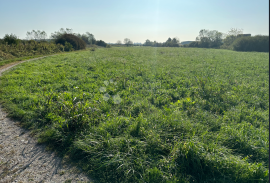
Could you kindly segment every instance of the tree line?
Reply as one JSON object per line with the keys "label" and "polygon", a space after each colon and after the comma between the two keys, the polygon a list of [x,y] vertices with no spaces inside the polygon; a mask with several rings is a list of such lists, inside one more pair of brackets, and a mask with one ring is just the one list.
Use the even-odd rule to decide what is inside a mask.
{"label": "tree line", "polygon": [[[171,39],[170,37],[163,43],[158,42],[147,39],[141,46],[164,47],[187,47],[210,48],[214,48],[229,49],[237,51],[258,51],[269,52],[269,36],[258,35],[250,37],[244,37],[238,36],[243,34],[243,29],[231,28],[227,33],[223,33],[216,30],[209,30],[203,29],[199,31],[199,35],[196,37],[196,41],[194,41],[186,45],[181,45],[179,39],[175,37]],[[26,33],[26,40],[21,40],[14,34],[6,34],[3,39],[0,39],[0,43],[9,44],[9,45],[14,44],[25,43],[25,41],[36,41],[40,42],[42,41],[53,42],[61,44],[65,46],[65,50],[69,51],[80,48],[85,48],[82,44],[88,45],[95,45],[105,47],[109,47],[111,46],[102,40],[96,40],[93,34],[87,32],[82,34],[78,33],[73,33],[73,30],[68,28],[62,28],[58,31],[56,31],[50,35],[49,40],[46,31],[34,30]],[[124,45],[119,39],[115,45],[120,46],[134,46],[133,42],[128,38],[124,38]],[[64,39],[62,35],[68,35]],[[62,38],[60,41],[60,36]],[[84,42],[83,44],[81,40]]]}
{"label": "tree line", "polygon": [[161,43],[155,41],[153,42],[148,39],[147,39],[143,45],[144,46],[160,47],[178,47],[180,46],[180,42],[178,38],[176,37],[172,39],[169,37],[165,42]]}
{"label": "tree line", "polygon": [[[231,28],[227,33],[223,33],[216,30],[212,30],[200,29],[198,37],[197,35],[196,39],[197,40],[185,45],[181,45],[179,39],[175,37],[174,39],[168,38],[166,42],[161,43],[154,41],[150,41],[148,38],[141,46],[164,47],[187,47],[210,48],[215,48],[228,49],[238,51],[252,51],[265,52],[269,52],[269,36],[260,35],[252,36],[243,36],[243,29]],[[126,38],[124,40],[124,46],[133,46],[133,42],[130,39]],[[115,45],[122,45],[120,39]]]}
{"label": "tree line", "polygon": [[[159,47],[178,47],[180,46],[180,42],[178,38],[176,37],[172,39],[169,37],[166,42],[161,43],[154,41],[150,41],[148,38],[142,45],[142,46],[146,46]],[[137,44],[132,43],[134,42],[129,39],[130,38],[125,38],[123,43],[124,43],[123,45],[122,42],[119,40],[113,45],[122,46],[120,45],[125,46],[133,46]]]}
{"label": "tree line", "polygon": [[[0,43],[5,44],[11,45],[13,44],[26,43],[30,41],[45,42],[53,42],[62,44],[65,46],[66,44],[66,49],[71,50],[71,47],[74,47],[74,43],[72,46],[71,42],[80,42],[81,39],[86,45],[95,45],[104,47],[108,47],[109,46],[105,41],[101,40],[96,40],[96,39],[93,34],[92,34],[88,32],[82,34],[78,33],[73,33],[73,30],[69,28],[63,29],[65,28],[62,28],[58,31],[56,31],[49,36],[48,35],[45,31],[37,30],[28,31],[26,34],[26,39],[24,40],[20,39],[14,34],[6,34],[3,39],[0,39]],[[63,43],[64,38],[66,41]],[[61,36],[62,38],[60,42],[60,40]],[[62,37],[65,35],[65,38]],[[69,38],[68,40],[66,39]],[[73,41],[70,40],[72,39]],[[76,41],[74,40],[77,39]]]}
{"label": "tree line", "polygon": [[199,34],[196,38],[196,41],[192,42],[187,45],[184,45],[184,47],[189,47],[208,48],[215,48],[228,49],[236,51],[250,51],[265,52],[269,52],[269,36],[262,35],[250,36],[243,36],[243,29],[231,28],[226,34],[222,33],[216,30],[208,30],[204,29],[200,30]]}

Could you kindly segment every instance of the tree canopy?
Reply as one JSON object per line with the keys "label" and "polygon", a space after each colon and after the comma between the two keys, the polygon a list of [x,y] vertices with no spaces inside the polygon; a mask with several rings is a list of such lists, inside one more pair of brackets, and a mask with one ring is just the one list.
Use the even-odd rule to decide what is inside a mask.
{"label": "tree canopy", "polygon": [[129,38],[125,38],[124,40],[124,44],[127,46],[132,46],[133,44],[133,43]]}
{"label": "tree canopy", "polygon": [[44,31],[37,30],[37,31],[35,30],[30,31],[32,32],[27,32],[26,35],[26,39],[29,40],[41,41],[42,40],[44,41],[47,37],[47,33]]}
{"label": "tree canopy", "polygon": [[60,37],[65,34],[73,34],[73,30],[68,28],[64,29],[65,28],[62,28],[58,31],[53,32],[55,33],[51,33],[51,37],[52,39],[56,39]]}
{"label": "tree canopy", "polygon": [[172,39],[169,37],[166,42],[162,43],[155,42],[157,41],[151,42],[148,38],[143,45],[143,46],[147,46],[160,47],[179,47],[180,42],[178,38],[176,37],[175,37]]}
{"label": "tree canopy", "polygon": [[201,30],[200,30],[199,34],[196,38],[196,42],[197,40],[199,43],[198,47],[209,48],[219,48],[222,44],[223,33],[219,32],[216,30],[209,30],[203,29]]}

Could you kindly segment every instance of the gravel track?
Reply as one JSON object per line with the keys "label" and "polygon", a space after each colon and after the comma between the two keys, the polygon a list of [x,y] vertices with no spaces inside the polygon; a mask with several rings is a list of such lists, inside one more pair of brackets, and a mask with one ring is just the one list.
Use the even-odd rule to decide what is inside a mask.
{"label": "gravel track", "polygon": [[[20,127],[18,122],[11,119],[7,117],[8,114],[3,110],[0,105],[0,183],[6,183],[13,182],[20,183],[37,182],[41,183],[54,182],[58,183],[63,182],[92,182],[90,178],[84,175],[81,170],[73,166],[64,159],[59,157],[53,152],[46,150],[46,146],[38,144],[36,139],[32,137],[30,131]],[[45,57],[41,57],[19,62],[8,64],[0,68],[0,77],[3,72],[21,63],[41,59],[48,56],[43,56]]]}

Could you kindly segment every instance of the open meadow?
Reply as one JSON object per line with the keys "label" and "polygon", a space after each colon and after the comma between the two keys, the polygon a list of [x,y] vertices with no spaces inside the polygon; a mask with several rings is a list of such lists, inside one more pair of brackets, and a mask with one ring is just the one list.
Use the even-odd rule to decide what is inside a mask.
{"label": "open meadow", "polygon": [[33,135],[37,137],[40,143],[44,143],[64,156],[68,156],[98,182],[239,182],[268,182],[269,166],[269,53],[249,52],[240,52],[218,49],[188,48],[122,47],[113,47],[56,55],[31,62],[25,62],[6,72],[0,78],[0,98],[1,104],[8,112],[10,116],[21,121],[23,126],[32,130]]}

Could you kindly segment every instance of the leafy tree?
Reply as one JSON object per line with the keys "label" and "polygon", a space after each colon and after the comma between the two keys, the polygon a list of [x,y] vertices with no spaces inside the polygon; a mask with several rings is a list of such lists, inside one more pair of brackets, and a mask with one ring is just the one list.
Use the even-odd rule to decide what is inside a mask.
{"label": "leafy tree", "polygon": [[225,39],[223,41],[225,48],[227,48],[231,45],[232,45],[233,42],[237,39],[237,35],[242,34],[243,34],[243,29],[231,28],[225,35]]}
{"label": "leafy tree", "polygon": [[179,44],[179,39],[176,37],[172,39],[172,43],[175,44]]}
{"label": "leafy tree", "polygon": [[84,33],[86,34],[79,34],[79,33],[74,35],[76,35],[76,36],[81,38],[86,44],[91,44],[89,45],[94,44],[96,43],[96,39],[95,39],[94,35],[88,32]]}
{"label": "leafy tree", "polygon": [[20,42],[19,38],[14,34],[9,34],[11,35],[7,34],[6,34],[3,39],[3,42],[8,44],[9,45],[15,44],[19,44]]}
{"label": "leafy tree", "polygon": [[231,28],[226,34],[226,36],[236,36],[240,34],[243,34],[243,29]]}
{"label": "leafy tree", "polygon": [[33,33],[34,29],[32,32],[27,32],[26,35],[26,39],[29,40],[33,40],[34,38],[34,34]]}
{"label": "leafy tree", "polygon": [[95,44],[96,39],[95,39],[94,35],[88,32],[86,32],[87,38],[88,38],[88,42],[91,44]]}
{"label": "leafy tree", "polygon": [[[199,42],[198,41],[194,41],[190,43],[189,43],[187,47],[198,47],[199,46]],[[185,46],[184,45],[184,47],[185,47]]]}
{"label": "leafy tree", "polygon": [[153,42],[151,42],[148,38],[143,45],[146,46],[153,46]]}
{"label": "leafy tree", "polygon": [[169,37],[167,41],[165,42],[171,42],[173,40]]}
{"label": "leafy tree", "polygon": [[122,43],[119,39],[116,43],[117,45],[121,45]]}
{"label": "leafy tree", "polygon": [[73,34],[72,31],[73,33],[72,29],[66,28],[67,29],[62,28],[58,31],[53,32],[55,33],[51,33],[51,38],[53,39],[57,39],[61,37],[62,35],[67,34]]}
{"label": "leafy tree", "polygon": [[196,37],[196,41],[199,41],[198,47],[209,48],[213,48],[213,47],[217,48],[221,46],[222,45],[222,41],[223,35],[222,33],[215,30],[210,31],[205,29],[201,29],[203,30],[200,30],[199,35],[200,36]]}
{"label": "leafy tree", "polygon": [[133,43],[129,38],[125,38],[124,40],[124,44],[127,46],[129,46],[133,45]]}
{"label": "leafy tree", "polygon": [[215,30],[211,31],[209,31],[210,45],[211,48],[218,48],[222,45],[223,33],[219,32]]}
{"label": "leafy tree", "polygon": [[172,39],[169,37],[167,41],[163,44],[163,46],[172,47],[178,47],[179,45],[179,39],[176,37]]}
{"label": "leafy tree", "polygon": [[27,32],[26,35],[26,39],[31,40],[39,41],[43,40],[44,41],[47,37],[47,33],[44,31],[36,30],[38,31],[32,30],[31,32]]}
{"label": "leafy tree", "polygon": [[210,31],[203,29],[201,31],[200,29],[199,35],[200,36],[196,37],[196,41],[199,41],[200,43],[200,47],[203,47],[208,48],[209,46],[210,41],[208,36],[208,32]]}

